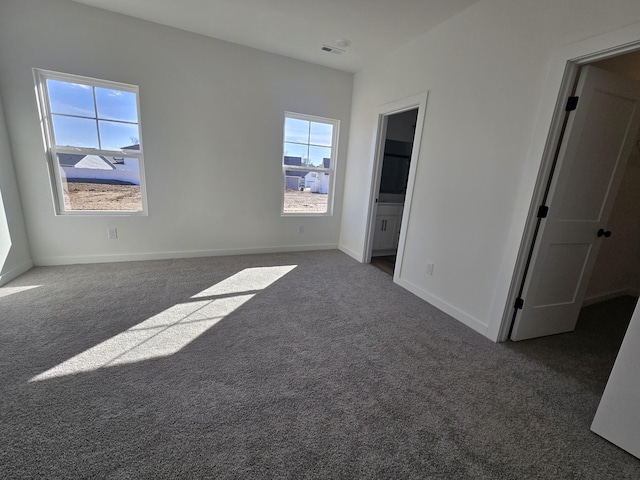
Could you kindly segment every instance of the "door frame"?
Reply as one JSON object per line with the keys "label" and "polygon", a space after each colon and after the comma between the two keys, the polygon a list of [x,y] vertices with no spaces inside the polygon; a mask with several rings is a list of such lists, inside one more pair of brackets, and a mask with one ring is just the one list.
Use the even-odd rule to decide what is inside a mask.
{"label": "door frame", "polygon": [[377,206],[382,171],[387,125],[389,116],[418,108],[410,165],[406,195],[401,221],[401,226],[394,275],[394,282],[400,276],[403,260],[407,229],[411,208],[423,130],[428,96],[428,90],[378,107],[376,113],[377,124],[376,131],[373,167],[370,186],[364,254],[363,263],[371,263]]}
{"label": "door frame", "polygon": [[[544,199],[547,186],[553,174],[555,153],[562,136],[566,103],[573,90],[580,66],[640,49],[640,23],[632,26],[590,39],[562,48],[555,53],[546,86],[543,104],[539,113],[530,154],[534,156],[536,151],[542,151],[533,191],[530,198],[528,211],[515,261],[515,267],[512,272],[505,303],[494,302],[492,318],[499,318],[500,322],[494,322],[489,325],[488,336],[500,342],[508,340],[513,322],[515,318],[514,313],[515,303],[529,263],[529,254],[535,241],[537,231],[538,209]],[[550,110],[551,114],[550,125],[542,120]],[[526,174],[530,174],[534,164],[529,162]],[[551,99],[555,99],[552,106]]]}

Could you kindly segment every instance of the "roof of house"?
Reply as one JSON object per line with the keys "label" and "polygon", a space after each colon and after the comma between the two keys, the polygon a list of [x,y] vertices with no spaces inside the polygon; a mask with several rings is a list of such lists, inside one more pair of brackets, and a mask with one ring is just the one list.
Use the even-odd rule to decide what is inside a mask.
{"label": "roof of house", "polygon": [[113,169],[115,168],[112,161],[108,157],[96,155],[70,154],[61,153],[57,155],[60,166],[75,167],[82,163],[80,167],[92,168]]}
{"label": "roof of house", "polygon": [[135,150],[139,151],[140,149],[140,144],[138,143],[130,145],[121,147],[121,150]]}

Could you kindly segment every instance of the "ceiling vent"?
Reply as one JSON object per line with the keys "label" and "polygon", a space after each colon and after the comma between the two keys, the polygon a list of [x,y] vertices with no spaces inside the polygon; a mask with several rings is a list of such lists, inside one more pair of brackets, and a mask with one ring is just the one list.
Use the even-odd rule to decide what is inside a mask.
{"label": "ceiling vent", "polygon": [[338,55],[345,53],[345,50],[340,49],[335,47],[332,47],[327,45],[323,45],[321,48],[322,51],[335,54]]}

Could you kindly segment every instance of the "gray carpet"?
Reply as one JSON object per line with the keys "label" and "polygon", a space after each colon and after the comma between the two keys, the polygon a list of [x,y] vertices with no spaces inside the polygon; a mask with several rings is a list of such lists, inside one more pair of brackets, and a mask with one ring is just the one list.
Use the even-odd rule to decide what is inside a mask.
{"label": "gray carpet", "polygon": [[[361,265],[338,251],[313,252],[42,268],[34,269],[5,287],[42,286],[0,297],[0,478],[92,478],[127,479],[196,478],[245,479],[518,479],[529,478],[578,479],[640,479],[640,461],[588,431],[625,327],[625,319],[608,319],[596,306],[588,308],[577,333],[515,344],[494,344],[391,282],[390,276],[369,265]],[[238,295],[238,288],[192,297],[247,268],[297,264],[296,268],[266,288],[246,287],[256,295],[169,356],[155,336],[155,358],[106,366],[104,357],[101,368],[34,381],[29,381],[98,345],[108,346],[127,333],[153,330],[155,321],[176,321],[175,308],[191,308],[193,302],[225,301]],[[606,339],[591,329],[606,324]],[[196,318],[184,327],[201,325]]]}

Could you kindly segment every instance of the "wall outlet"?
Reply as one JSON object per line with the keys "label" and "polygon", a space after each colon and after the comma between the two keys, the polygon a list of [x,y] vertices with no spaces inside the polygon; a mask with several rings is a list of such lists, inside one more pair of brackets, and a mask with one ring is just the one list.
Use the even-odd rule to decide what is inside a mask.
{"label": "wall outlet", "polygon": [[303,234],[305,229],[304,230],[304,225],[299,225],[298,228],[298,232],[299,234]]}
{"label": "wall outlet", "polygon": [[115,227],[108,227],[108,238],[111,239],[117,239],[118,237],[117,232],[117,228]]}
{"label": "wall outlet", "polygon": [[429,263],[426,264],[426,273],[429,275],[433,275],[433,272],[434,264],[429,262]]}

